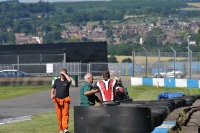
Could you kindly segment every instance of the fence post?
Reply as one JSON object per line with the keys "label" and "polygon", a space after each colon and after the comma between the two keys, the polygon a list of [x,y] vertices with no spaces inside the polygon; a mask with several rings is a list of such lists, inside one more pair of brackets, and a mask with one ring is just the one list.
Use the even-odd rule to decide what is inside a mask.
{"label": "fence post", "polygon": [[135,75],[135,68],[134,70],[135,66],[135,50],[132,49],[132,63],[133,69],[132,67],[133,71],[132,76],[133,78]]}
{"label": "fence post", "polygon": [[79,66],[79,78],[77,79],[80,79],[82,75],[81,70],[81,65],[82,65],[80,61]]}
{"label": "fence post", "polygon": [[148,52],[143,46],[144,51],[145,49],[146,59],[146,78],[147,76],[147,60]]}
{"label": "fence post", "polygon": [[91,63],[89,61],[88,68],[88,72],[91,73]]}
{"label": "fence post", "polygon": [[176,77],[175,71],[176,69],[176,51],[171,47],[169,47],[173,50],[174,54],[174,80]]}
{"label": "fence post", "polygon": [[66,68],[66,49],[64,47],[63,51],[63,55],[64,57],[63,56],[64,64],[64,68]]}
{"label": "fence post", "polygon": [[190,54],[189,58],[190,64],[190,70],[189,68],[190,72],[190,80],[191,78],[192,66],[192,52],[188,46],[187,48]]}
{"label": "fence post", "polygon": [[19,53],[18,49],[16,50],[17,56],[17,71],[18,69],[17,75],[19,78]]}
{"label": "fence post", "polygon": [[42,54],[40,54],[40,63],[42,63]]}
{"label": "fence post", "polygon": [[160,76],[160,50],[158,48],[158,73]]}
{"label": "fence post", "polygon": [[190,33],[187,38],[188,40],[188,65],[189,63],[190,58],[189,60],[190,56],[189,58],[190,49],[189,51],[190,47],[189,44],[190,46],[190,40],[189,40],[191,36],[190,37]]}
{"label": "fence post", "polygon": [[126,64],[126,79],[128,82],[128,61]]}

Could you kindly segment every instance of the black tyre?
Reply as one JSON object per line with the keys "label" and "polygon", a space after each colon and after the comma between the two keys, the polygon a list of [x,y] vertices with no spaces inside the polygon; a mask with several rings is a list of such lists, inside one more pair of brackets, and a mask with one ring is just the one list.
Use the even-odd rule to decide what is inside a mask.
{"label": "black tyre", "polygon": [[[159,114],[160,117],[161,117],[161,120],[164,120],[166,117],[167,116],[167,110],[165,108],[162,108],[162,107],[148,107],[148,106],[144,106],[144,107],[148,107],[150,109],[152,114]],[[143,106],[142,106],[143,107]]]}
{"label": "black tyre", "polygon": [[184,107],[183,100],[183,99],[170,98],[169,100],[173,100],[175,104],[175,110],[177,108]]}
{"label": "black tyre", "polygon": [[[74,133],[78,133],[82,132],[86,133],[87,132],[93,133],[95,131],[99,133],[151,133],[154,129],[154,127],[152,121],[152,114],[150,109],[149,108],[141,107],[128,107],[108,106],[110,107],[104,106],[100,107],[94,106],[75,106],[74,109]],[[98,126],[95,125],[98,124]]]}
{"label": "black tyre", "polygon": [[[169,109],[171,113],[175,108],[175,104],[173,100],[173,102],[164,101],[166,102],[161,101],[163,102],[148,102],[145,104],[143,105],[147,106],[145,105],[156,107],[164,107],[168,109],[168,111]],[[172,103],[173,103],[173,104],[172,105]]]}
{"label": "black tyre", "polygon": [[200,99],[200,95],[198,94],[194,95],[191,96],[195,97],[196,101],[198,99]]}
{"label": "black tyre", "polygon": [[130,101],[128,102],[122,102],[121,101],[120,106],[130,106],[135,107],[143,105],[147,102],[143,101]]}
{"label": "black tyre", "polygon": [[160,126],[161,125],[163,121],[161,120],[159,115],[157,114],[152,114],[152,118],[151,116],[153,126],[156,127]]}

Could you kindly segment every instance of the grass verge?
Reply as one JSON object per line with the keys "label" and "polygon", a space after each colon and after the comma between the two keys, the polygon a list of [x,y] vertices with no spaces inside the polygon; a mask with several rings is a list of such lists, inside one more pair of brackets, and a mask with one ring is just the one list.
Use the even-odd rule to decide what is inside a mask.
{"label": "grass verge", "polygon": [[[48,112],[50,113],[45,113],[38,115],[34,115],[31,120],[19,122],[12,123],[8,124],[0,125],[0,133],[57,133],[59,132],[58,129],[56,114],[55,112]],[[74,128],[73,111],[74,113],[73,109],[70,109],[70,114],[69,127],[69,131],[70,133],[74,133]]]}
{"label": "grass verge", "polygon": [[178,88],[179,87],[174,88],[162,87],[156,88],[156,86],[138,86],[134,87],[128,87],[128,91],[131,98],[132,96],[133,100],[157,100],[157,95],[163,92],[183,92],[186,94],[184,95],[189,95],[200,94],[200,89],[198,88],[180,88],[182,87]]}
{"label": "grass verge", "polygon": [[[48,112],[50,113],[46,113],[33,116],[32,120],[7,124],[3,125],[0,125],[0,133],[48,133],[54,133],[58,132],[57,120],[55,112]],[[158,95],[162,92],[183,92],[187,95],[189,95],[200,94],[200,89],[196,88],[192,89],[184,88],[171,88],[163,87],[157,88],[154,86],[136,86],[134,87],[128,87],[128,91],[131,98],[136,101],[141,100],[156,100]],[[21,95],[26,93],[30,94],[31,89],[38,88],[31,93],[36,92],[43,90],[49,89],[49,86],[42,86],[32,87],[27,86],[27,87],[10,87],[6,88],[12,90],[10,95],[16,91],[23,91],[19,93]],[[69,128],[70,133],[74,133],[74,113],[73,109],[70,109],[70,113]],[[8,96],[6,98],[10,97],[12,96]],[[0,91],[2,91],[3,92],[1,88]]]}
{"label": "grass verge", "polygon": [[46,90],[50,90],[51,88],[51,86],[0,86],[0,100],[3,100],[17,97],[29,94],[31,94],[39,92]]}

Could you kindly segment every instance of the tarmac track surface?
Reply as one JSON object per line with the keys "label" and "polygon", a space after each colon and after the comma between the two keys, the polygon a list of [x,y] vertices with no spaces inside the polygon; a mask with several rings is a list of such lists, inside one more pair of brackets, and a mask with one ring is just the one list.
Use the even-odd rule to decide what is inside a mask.
{"label": "tarmac track surface", "polygon": [[[1,100],[0,103],[0,124],[1,122],[1,121],[10,118],[14,118],[19,117],[26,116],[43,113],[47,112],[51,112],[55,111],[54,104],[51,99],[50,96],[50,90],[46,90],[48,91],[43,91],[38,93],[27,95],[19,97],[6,100]],[[82,83],[82,81],[79,81],[79,87],[70,87],[70,95],[71,101],[70,108],[72,108],[75,106],[79,106],[80,101],[79,94],[80,94],[79,89]],[[124,86],[130,86],[130,78],[125,77],[127,78],[122,78],[122,79]],[[94,84],[96,81],[95,79]]]}
{"label": "tarmac track surface", "polygon": [[[17,117],[26,116],[31,115],[38,114],[42,113],[55,111],[54,104],[52,101],[50,97],[50,90],[46,90],[48,91],[43,91],[38,93],[27,95],[15,98],[0,101],[0,120],[3,119]],[[77,87],[71,87],[70,90],[71,103],[70,107],[77,106],[79,105],[79,88]]]}

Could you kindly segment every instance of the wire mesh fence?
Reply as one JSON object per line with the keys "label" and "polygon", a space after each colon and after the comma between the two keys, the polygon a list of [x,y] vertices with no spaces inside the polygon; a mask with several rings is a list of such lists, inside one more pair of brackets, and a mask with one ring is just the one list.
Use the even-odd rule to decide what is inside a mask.
{"label": "wire mesh fence", "polygon": [[[85,63],[79,62],[66,62],[66,58],[64,54],[41,54],[33,55],[35,54],[23,55],[0,55],[0,71],[5,70],[14,69],[23,71],[29,73],[33,74],[36,76],[59,76],[60,69],[67,68],[69,75],[76,75],[82,77],[87,73],[92,73],[93,75],[100,76],[104,70],[109,70],[111,75],[116,76],[116,75],[121,76],[147,77],[154,77],[161,78],[159,77],[180,78],[191,78],[200,79],[200,54],[191,51],[190,53],[186,52],[176,52],[174,55],[174,52],[134,52],[134,56],[132,56],[132,63],[118,63],[96,62]],[[56,62],[52,62],[51,59],[56,60]],[[7,62],[9,61],[13,62],[12,64]],[[182,74],[181,77],[177,74]]]}

